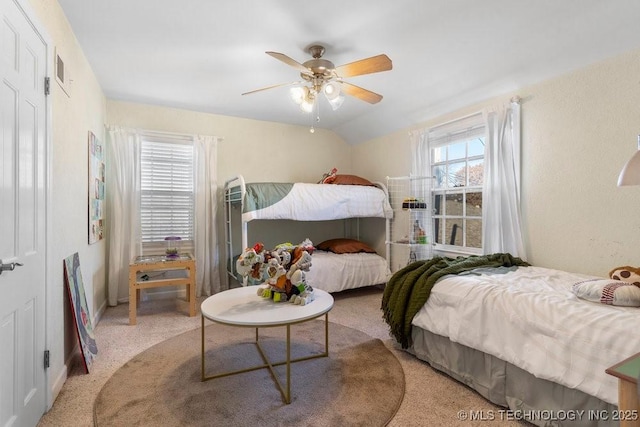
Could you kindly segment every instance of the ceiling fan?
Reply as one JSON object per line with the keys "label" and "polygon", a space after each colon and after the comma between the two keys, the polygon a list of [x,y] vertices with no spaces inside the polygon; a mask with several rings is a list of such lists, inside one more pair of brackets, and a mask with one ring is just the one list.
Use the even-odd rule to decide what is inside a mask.
{"label": "ceiling fan", "polygon": [[312,45],[308,50],[313,58],[301,64],[288,56],[279,52],[266,51],[267,54],[298,70],[303,80],[275,85],[243,93],[245,95],[279,87],[309,82],[309,86],[294,87],[291,91],[291,96],[304,112],[312,112],[318,93],[324,93],[334,110],[340,106],[344,98],[341,93],[355,97],[371,104],[375,104],[382,100],[382,95],[376,93],[347,82],[343,80],[345,78],[391,70],[392,62],[387,55],[382,54],[335,67],[332,61],[322,58],[326,48],[320,45]]}

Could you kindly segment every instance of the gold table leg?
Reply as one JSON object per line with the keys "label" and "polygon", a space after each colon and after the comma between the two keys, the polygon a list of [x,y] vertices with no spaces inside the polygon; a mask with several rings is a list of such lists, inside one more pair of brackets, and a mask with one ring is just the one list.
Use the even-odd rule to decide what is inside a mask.
{"label": "gold table leg", "polygon": [[[290,330],[291,324],[286,324],[286,360],[275,363],[272,363],[267,356],[262,347],[259,340],[259,328],[255,328],[255,343],[258,350],[264,363],[259,365],[237,370],[206,376],[205,355],[205,316],[201,315],[201,382],[223,377],[261,369],[268,368],[272,377],[282,396],[284,403],[291,404],[291,392],[290,388],[291,382],[291,365],[292,363],[324,357],[328,357],[329,353],[328,316],[328,311],[325,315],[325,348],[324,353],[313,354],[294,359],[291,359],[291,337]],[[274,368],[282,365],[286,365],[286,390],[282,385]]]}

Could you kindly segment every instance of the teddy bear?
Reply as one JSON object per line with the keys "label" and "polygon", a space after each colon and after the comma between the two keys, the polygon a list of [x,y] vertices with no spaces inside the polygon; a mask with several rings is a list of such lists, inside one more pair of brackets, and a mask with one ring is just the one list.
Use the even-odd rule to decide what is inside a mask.
{"label": "teddy bear", "polygon": [[336,180],[337,168],[333,167],[328,173],[323,174],[322,178],[321,179],[318,183],[319,184],[329,184]]}
{"label": "teddy bear", "polygon": [[255,279],[260,279],[261,271],[264,262],[263,245],[258,243],[251,248],[246,248],[236,262],[236,270],[241,276],[245,277],[250,276]]}
{"label": "teddy bear", "polygon": [[[299,245],[295,246],[289,243],[278,245],[273,251],[266,251],[261,243],[257,243],[254,247],[245,249],[237,261],[236,266],[238,273],[245,277],[250,276],[262,285],[257,289],[257,295],[265,298],[269,298],[276,302],[291,301],[301,305],[313,301],[313,289],[307,286],[304,272],[309,271],[314,248],[312,243],[308,238]],[[300,297],[292,301],[292,297]]]}
{"label": "teddy bear", "polygon": [[[311,264],[311,254],[301,246],[295,246],[291,253],[291,261],[289,264],[284,266],[286,274],[278,276],[277,281],[268,283],[272,286],[285,293],[288,298],[297,293],[295,284],[296,285],[304,281],[304,274],[299,274],[305,271],[309,271]],[[297,271],[300,273],[296,275]]]}
{"label": "teddy bear", "polygon": [[267,261],[264,275],[265,283],[273,286],[278,282],[279,278],[287,273],[284,266],[279,262],[279,258],[273,257]]}
{"label": "teddy bear", "polygon": [[298,287],[300,293],[291,297],[290,300],[291,303],[299,305],[305,305],[311,302],[315,299],[314,291],[312,287],[306,283],[302,285],[302,288]]}
{"label": "teddy bear", "polygon": [[640,268],[633,267],[629,266],[620,266],[622,267],[617,267],[610,271],[609,276],[612,279],[619,280],[625,282],[634,284],[636,286],[640,287]]}

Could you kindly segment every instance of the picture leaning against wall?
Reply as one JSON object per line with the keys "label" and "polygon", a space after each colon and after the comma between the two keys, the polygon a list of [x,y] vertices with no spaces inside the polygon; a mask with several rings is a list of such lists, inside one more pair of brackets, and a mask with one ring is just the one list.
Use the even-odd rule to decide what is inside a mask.
{"label": "picture leaning against wall", "polygon": [[88,308],[80,266],[79,255],[77,252],[64,259],[64,277],[67,288],[70,303],[76,327],[86,373],[89,373],[90,367],[98,352],[97,344],[94,336],[91,318]]}

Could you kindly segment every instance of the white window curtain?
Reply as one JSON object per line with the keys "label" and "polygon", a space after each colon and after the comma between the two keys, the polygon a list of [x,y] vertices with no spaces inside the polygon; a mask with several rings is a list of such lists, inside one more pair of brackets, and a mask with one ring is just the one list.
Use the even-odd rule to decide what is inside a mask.
{"label": "white window curtain", "polygon": [[520,118],[520,98],[514,98],[509,105],[496,111],[486,113],[487,131],[483,193],[483,246],[485,254],[494,253],[507,253],[526,259],[521,227],[520,192],[520,151],[521,141]]}
{"label": "white window curtain", "polygon": [[134,130],[124,129],[116,127],[109,127],[107,131],[106,147],[107,151],[107,225],[109,240],[107,293],[109,306],[114,306],[128,298],[128,267],[132,257],[140,254],[140,246],[138,237],[140,233],[139,210],[140,195],[139,178],[139,155],[140,135]]}
{"label": "white window curtain", "polygon": [[411,152],[413,153],[412,164],[412,176],[430,176],[430,172],[431,168],[430,163],[430,152],[428,144],[428,132],[425,130],[416,130],[409,133]]}
{"label": "white window curtain", "polygon": [[195,237],[194,241],[196,262],[196,293],[199,297],[203,294],[209,295],[222,291],[219,275],[219,256],[216,227],[217,221],[217,180],[216,176],[217,154],[217,145],[220,138],[207,136],[194,136],[196,176],[195,229]]}
{"label": "white window curtain", "polygon": [[[140,229],[140,148],[141,132],[136,130],[110,127],[107,132],[108,174],[107,179],[109,184],[107,189],[109,244],[108,275],[108,304],[113,306],[128,299],[128,267],[132,258],[141,254]],[[217,183],[216,174],[218,138],[214,137],[193,135],[192,139],[195,150],[195,185],[196,191],[194,227],[194,241],[196,264],[196,296],[210,295],[221,290],[219,275],[219,257],[217,247],[216,216],[217,204]]]}

